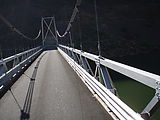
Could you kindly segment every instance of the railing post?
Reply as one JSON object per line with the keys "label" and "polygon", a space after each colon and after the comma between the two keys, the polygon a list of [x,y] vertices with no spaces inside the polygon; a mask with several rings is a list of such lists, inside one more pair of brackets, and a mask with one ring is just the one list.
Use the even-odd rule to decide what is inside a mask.
{"label": "railing post", "polygon": [[94,76],[98,81],[104,85],[105,85],[105,81],[104,83],[101,73],[100,63],[100,59],[98,58],[95,62],[96,66],[95,75]]}
{"label": "railing post", "polygon": [[0,76],[4,74],[6,74],[6,73],[8,70],[8,68],[6,64],[3,60],[4,59],[1,59],[2,63],[2,65],[0,65]]}
{"label": "railing post", "polygon": [[[68,51],[72,51],[72,55],[75,53],[79,55],[80,56],[79,63],[81,64],[77,64],[74,59],[71,58],[69,54],[68,56],[61,48],[59,49],[58,47],[58,49],[61,54],[71,66],[76,73],[78,73],[78,74],[82,80],[89,88],[90,89],[98,95],[98,97],[100,97],[102,101],[104,101],[115,115],[120,119],[131,120],[143,120],[141,116],[137,113],[135,112],[125,104],[119,98],[114,95],[111,88],[112,88],[109,73],[105,65],[103,65],[104,59],[100,59],[98,56],[90,54],[91,53],[82,52],[79,50],[70,48],[70,47],[63,46],[59,45],[63,48],[67,49]],[[87,59],[89,59],[95,62],[96,62],[96,76],[98,73],[99,80],[101,83],[96,80],[92,75],[88,73],[88,68]],[[107,83],[104,85],[100,84],[104,82]],[[103,80],[105,81],[100,81]]]}
{"label": "railing post", "polygon": [[13,66],[11,67],[15,67],[19,62],[19,58],[16,53],[15,57],[16,56],[13,62]]}
{"label": "railing post", "polygon": [[94,75],[92,70],[86,58],[82,56],[81,55],[82,67],[93,76]]}
{"label": "railing post", "polygon": [[101,58],[99,58],[95,61],[96,67],[94,77],[108,89],[114,94],[116,95],[116,88],[115,90],[113,83],[112,85],[112,81],[108,71],[106,67],[102,66],[100,63]]}
{"label": "railing post", "polygon": [[112,80],[109,73],[107,68],[101,65],[100,64],[100,69],[104,82],[107,89],[109,89],[112,93],[116,95],[116,90],[112,82]]}
{"label": "railing post", "polygon": [[143,117],[148,117],[152,116],[155,111],[159,108],[160,100],[160,82],[158,81],[156,81],[156,87],[155,92],[156,90],[155,95],[149,103],[142,112],[143,113],[141,113]]}
{"label": "railing post", "polygon": [[78,64],[78,59],[76,53],[73,52],[73,50],[72,50],[72,54],[74,61],[76,61]]}

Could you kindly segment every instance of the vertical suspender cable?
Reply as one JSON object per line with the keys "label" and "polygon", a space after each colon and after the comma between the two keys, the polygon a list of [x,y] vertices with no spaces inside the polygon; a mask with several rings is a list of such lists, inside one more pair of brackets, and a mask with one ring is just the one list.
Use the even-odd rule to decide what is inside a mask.
{"label": "vertical suspender cable", "polygon": [[60,37],[65,37],[66,34],[67,36],[67,34],[71,28],[72,23],[75,21],[76,16],[78,12],[77,6],[78,8],[81,4],[81,0],[77,0],[76,5],[75,3],[75,8],[74,9],[71,17],[67,27],[65,31],[61,36],[58,31],[57,29],[57,35]]}
{"label": "vertical suspender cable", "polygon": [[24,34],[14,26],[5,18],[0,14],[0,20],[2,20],[12,31],[17,33],[19,35],[26,39],[31,40],[33,40],[38,39],[41,33],[41,31],[40,29],[36,37],[35,38],[31,38],[27,36]]}
{"label": "vertical suspender cable", "polygon": [[97,4],[96,0],[94,0],[95,13],[96,21],[97,34],[98,42],[98,46],[99,56],[101,56],[101,52],[100,41],[99,29],[98,20],[97,8]]}
{"label": "vertical suspender cable", "polygon": [[53,20],[54,20],[54,26],[55,32],[55,36],[57,44],[58,45],[59,44],[57,32],[56,23],[55,16]]}
{"label": "vertical suspender cable", "polygon": [[72,46],[72,38],[71,31],[69,31],[70,43],[71,48]]}
{"label": "vertical suspender cable", "polygon": [[82,36],[81,25],[80,16],[80,12],[78,8],[78,17],[77,15],[78,19],[78,25],[79,31],[80,43],[80,47],[82,51]]}
{"label": "vertical suspender cable", "polygon": [[3,58],[3,55],[1,45],[0,46],[0,60],[4,59]]}
{"label": "vertical suspender cable", "polygon": [[44,45],[44,27],[43,22],[43,18],[41,19],[41,23],[42,35],[42,45]]}
{"label": "vertical suspender cable", "polygon": [[81,51],[83,51],[82,48],[83,50],[83,45],[81,41],[80,46]]}
{"label": "vertical suspender cable", "polygon": [[[70,33],[68,31],[68,38],[67,45],[70,46]],[[63,39],[64,39],[64,38],[63,37]]]}
{"label": "vertical suspender cable", "polygon": [[70,47],[74,48],[74,43],[75,45],[76,41],[74,34],[74,27],[72,23],[72,29],[70,29],[72,42],[72,46]]}

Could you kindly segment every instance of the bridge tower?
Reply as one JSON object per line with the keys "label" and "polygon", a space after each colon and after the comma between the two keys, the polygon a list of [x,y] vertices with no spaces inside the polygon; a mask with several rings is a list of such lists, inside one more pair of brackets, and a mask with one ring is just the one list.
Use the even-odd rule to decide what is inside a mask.
{"label": "bridge tower", "polygon": [[45,17],[41,19],[41,23],[42,35],[42,45],[46,47],[45,48],[49,49],[57,47],[58,43],[58,38],[56,32],[55,18],[53,17]]}

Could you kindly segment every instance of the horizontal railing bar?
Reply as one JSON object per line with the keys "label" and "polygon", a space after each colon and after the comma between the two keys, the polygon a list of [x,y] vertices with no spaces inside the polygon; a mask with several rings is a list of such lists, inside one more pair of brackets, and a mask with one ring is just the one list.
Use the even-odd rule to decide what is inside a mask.
{"label": "horizontal railing bar", "polygon": [[81,52],[83,51],[79,50],[65,46],[61,45],[59,45],[59,46],[72,51],[89,59],[93,61],[96,61],[100,59],[100,64],[105,66],[111,69],[124,75],[133,79],[154,89],[156,89],[157,85],[157,82],[160,82],[160,76],[158,75],[147,72],[133,67],[111,60],[104,58],[105,59],[101,59],[99,56],[91,54],[86,52]]}
{"label": "horizontal railing bar", "polygon": [[24,63],[28,60],[30,59],[41,51],[43,49],[41,49],[39,50],[32,55],[27,58],[14,67],[12,68],[4,74],[1,76],[0,75],[0,80],[5,76],[15,69],[19,66]]}
{"label": "horizontal railing bar", "polygon": [[[2,62],[0,80],[0,97],[2,97],[9,88],[9,86],[13,84],[15,76],[19,76],[20,74],[18,73],[23,72],[23,70],[27,68],[30,63],[33,62],[34,59],[40,54],[43,49],[42,47],[37,47],[32,49],[31,49],[18,54],[12,56],[4,59],[4,60],[0,61]],[[8,62],[12,61],[13,61],[13,67],[8,69],[7,64]],[[17,59],[18,61],[18,62],[14,64],[14,63]],[[7,68],[2,68],[5,67]],[[21,56],[21,60],[20,58]],[[4,69],[6,70],[3,70]]]}
{"label": "horizontal railing bar", "polygon": [[100,97],[108,106],[118,117],[119,119],[124,120],[143,120],[143,119],[139,114],[135,112],[123,102],[106,88],[98,81],[85,70],[78,64],[65,53],[59,48],[58,49],[59,51],[62,55],[68,62],[76,72],[78,72],[84,80]]}
{"label": "horizontal railing bar", "polygon": [[37,49],[41,47],[37,47],[20,53],[14,55],[1,60],[0,61],[0,65],[4,63],[5,62],[6,63],[16,58],[28,53]]}

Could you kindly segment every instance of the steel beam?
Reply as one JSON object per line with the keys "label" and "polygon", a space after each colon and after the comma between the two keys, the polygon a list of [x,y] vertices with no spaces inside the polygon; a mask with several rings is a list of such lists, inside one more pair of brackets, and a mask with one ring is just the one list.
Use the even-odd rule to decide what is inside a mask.
{"label": "steel beam", "polygon": [[[124,75],[149,87],[155,89],[156,92],[154,97],[153,98],[143,111],[142,114],[149,113],[151,116],[153,113],[157,108],[157,107],[160,103],[160,76],[158,75],[153,74],[136,68],[130,66],[117,62],[104,58],[100,58],[99,56],[91,54],[86,52],[82,52],[81,50],[74,49],[73,52],[80,55],[80,56],[91,60],[95,62],[98,60],[100,61],[99,64],[100,64],[99,66],[97,65],[95,72],[95,77],[98,72],[99,76],[99,80],[101,79],[100,76],[102,72],[102,76],[105,81],[104,82],[107,87],[108,88],[112,88],[113,93],[115,93],[115,90],[111,84],[107,71],[102,67],[100,66],[103,66],[110,69],[115,71]],[[73,49],[66,46],[61,45],[59,46],[68,50],[69,50]],[[101,70],[101,73],[98,71]],[[102,84],[102,81],[101,82]]]}
{"label": "steel beam", "polygon": [[[133,79],[154,89],[156,89],[156,82],[160,82],[160,76],[158,75],[153,74],[136,68],[130,66],[117,62],[107,59],[101,59],[101,65],[102,65],[111,69],[124,75]],[[97,61],[95,60],[99,59],[99,56],[95,55],[85,52],[81,52],[80,50],[75,49],[72,51],[78,54],[81,54],[82,56],[87,58],[93,61]],[[69,50],[73,49],[66,46],[60,45],[60,46],[65,48]]]}
{"label": "steel beam", "polygon": [[[0,93],[4,90],[2,89],[6,89],[6,88],[11,81],[9,81],[13,78],[26,67],[27,67],[28,64],[32,61],[39,55],[42,50],[42,48],[40,47],[38,47],[33,49],[17,54],[12,56],[4,59],[0,61],[0,72],[1,70],[0,77]],[[12,68],[8,69],[7,67],[7,63],[10,62],[12,62],[13,63]],[[26,55],[25,56],[28,54],[29,56],[25,59],[23,58],[22,60],[22,56]],[[20,59],[21,57],[21,61]]]}
{"label": "steel beam", "polygon": [[90,86],[93,91],[95,91],[96,94],[97,92],[97,94],[108,106],[120,120],[143,120],[143,119],[139,114],[135,112],[124,103],[117,97],[105,87],[92,76],[83,68],[78,64],[69,56],[58,47],[58,50],[62,55],[75,71],[81,78],[84,82],[86,84]]}

